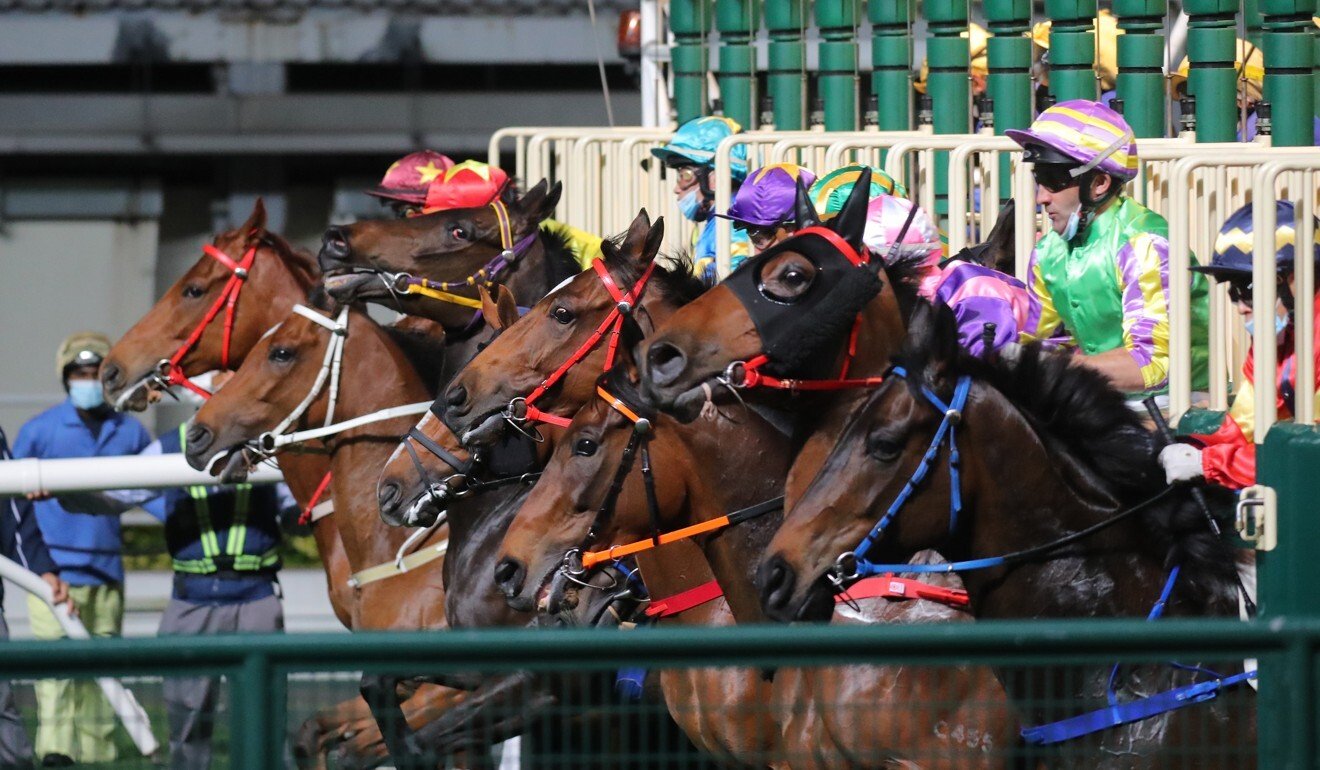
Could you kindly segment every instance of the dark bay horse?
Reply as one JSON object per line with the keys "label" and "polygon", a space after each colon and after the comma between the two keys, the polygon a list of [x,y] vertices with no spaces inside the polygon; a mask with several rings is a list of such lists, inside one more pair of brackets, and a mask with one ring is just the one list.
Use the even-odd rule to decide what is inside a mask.
{"label": "dark bay horse", "polygon": [[539,224],[553,212],[562,191],[559,183],[550,188],[543,180],[520,198],[508,187],[496,202],[480,208],[456,209],[405,219],[364,221],[327,229],[318,259],[326,275],[325,286],[335,298],[347,302],[362,300],[382,304],[405,313],[435,320],[445,326],[451,345],[462,349],[452,352],[443,377],[446,381],[469,360],[486,337],[477,289],[504,285],[523,300],[538,299],[581,269],[563,237],[539,228]]}
{"label": "dark bay horse", "polygon": [[[1228,542],[1212,533],[1187,491],[1165,487],[1154,438],[1103,377],[1058,355],[1030,345],[1015,362],[988,362],[961,354],[948,312],[923,306],[915,315],[911,335],[896,360],[901,364],[849,423],[816,478],[790,509],[759,568],[762,601],[769,616],[781,620],[820,617],[833,602],[832,578],[848,580],[861,559],[900,564],[917,549],[937,548],[950,560],[982,559],[1048,544],[1113,518],[1113,524],[1066,545],[1019,559],[960,571],[977,618],[1146,617],[1163,593],[1168,597],[1163,614],[1177,616],[1236,616],[1238,612],[1233,552]],[[1125,724],[1063,743],[1058,755],[1044,754],[1051,766],[1120,768],[1221,766],[1254,767],[1254,692],[1241,686],[1211,702]],[[1167,665],[1128,665],[1113,689],[1109,664],[1047,672],[1000,672],[1005,686],[1028,724],[1037,725],[1108,706],[1107,690],[1122,702],[1187,685],[1199,674]],[[900,504],[898,497],[925,457],[928,479]],[[935,435],[948,420],[956,420],[956,435],[936,441]],[[954,441],[960,458],[956,477],[947,462]],[[935,412],[934,398],[960,414]],[[954,508],[955,479],[963,504]],[[1238,661],[1216,671],[1241,671]]]}
{"label": "dark bay horse", "polygon": [[[616,375],[603,378],[603,394],[580,411],[559,442],[537,485],[503,540],[504,589],[512,602],[558,601],[550,579],[571,550],[607,559],[612,546],[649,543],[656,534],[714,522],[778,496],[792,454],[789,439],[756,413],[731,406],[686,424],[649,410],[626,378]],[[1004,756],[1016,743],[1002,690],[988,669],[963,666],[944,669],[857,666],[844,669],[782,669],[769,685],[756,671],[708,669],[661,672],[670,713],[701,746],[748,766],[765,765],[771,758],[786,767],[889,768],[903,759],[928,768],[1005,767]],[[724,597],[679,614],[676,622],[706,625],[765,622],[753,582],[753,569],[782,518],[773,510],[698,537]],[[636,554],[652,602],[660,602],[707,579],[679,549],[691,546],[681,541]],[[837,608],[835,623],[967,621],[966,613],[939,604],[864,598]],[[645,440],[656,497],[654,507],[636,470],[620,480],[637,426],[634,416],[649,421]],[[932,575],[926,581],[947,586],[949,579]]]}

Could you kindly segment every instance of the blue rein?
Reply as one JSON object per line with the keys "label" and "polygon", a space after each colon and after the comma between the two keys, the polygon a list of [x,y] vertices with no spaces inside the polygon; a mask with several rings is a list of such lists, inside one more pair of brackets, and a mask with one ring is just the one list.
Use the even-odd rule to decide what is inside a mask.
{"label": "blue rein", "polygon": [[[1008,555],[938,564],[876,564],[866,560],[867,553],[928,475],[945,443],[949,444],[950,494],[950,534],[955,533],[962,506],[959,453],[956,442],[956,427],[961,421],[971,387],[971,377],[964,375],[957,381],[952,399],[946,403],[926,385],[921,386],[922,394],[944,417],[919,465],[885,513],[854,550],[839,555],[830,577],[841,590],[846,581],[885,573],[949,573],[997,567],[1036,552],[1043,552],[1125,518],[1167,494],[1168,490],[1100,524],[1051,544]],[[1124,724],[1131,723],[1213,699],[1224,689],[1257,678],[1255,670],[1227,676],[1173,662],[1175,668],[1211,675],[1212,679],[1125,702],[1119,702],[1116,687],[1120,666],[1116,663],[1111,670],[1106,689],[1108,706],[1059,721],[1022,729],[1023,740],[1032,745],[1053,745]],[[1161,617],[1178,579],[1180,568],[1176,566],[1171,570],[1163,588],[1147,619],[1153,621]],[[903,367],[894,367],[891,373],[904,378],[909,376]]]}

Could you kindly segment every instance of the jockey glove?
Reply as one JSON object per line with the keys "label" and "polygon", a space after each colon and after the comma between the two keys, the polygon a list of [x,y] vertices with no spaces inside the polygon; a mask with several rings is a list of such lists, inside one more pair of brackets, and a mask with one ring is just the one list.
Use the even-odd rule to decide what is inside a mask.
{"label": "jockey glove", "polygon": [[1161,465],[1165,470],[1167,483],[1171,485],[1179,482],[1190,481],[1203,477],[1202,454],[1201,450],[1186,444],[1175,443],[1167,446],[1161,451],[1158,458]]}

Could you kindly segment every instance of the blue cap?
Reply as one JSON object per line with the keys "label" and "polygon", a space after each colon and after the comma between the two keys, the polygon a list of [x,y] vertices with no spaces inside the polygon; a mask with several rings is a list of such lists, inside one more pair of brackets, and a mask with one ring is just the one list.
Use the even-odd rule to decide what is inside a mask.
{"label": "blue cap", "polygon": [[[1253,206],[1249,202],[1230,216],[1221,229],[1215,243],[1213,256],[1209,265],[1192,267],[1193,271],[1206,273],[1219,278],[1227,278],[1251,275],[1254,244]],[[1294,262],[1294,247],[1296,240],[1296,213],[1292,201],[1276,201],[1276,215],[1275,256],[1278,273],[1292,270]],[[1316,220],[1315,227],[1314,257],[1320,265],[1320,220]]]}
{"label": "blue cap", "polygon": [[[742,127],[735,121],[727,117],[708,116],[691,120],[679,127],[669,142],[662,147],[651,150],[652,155],[669,165],[683,162],[713,167],[716,148],[722,140],[734,134],[741,133]],[[740,181],[747,176],[747,145],[736,145],[731,152],[731,175],[734,180]]]}

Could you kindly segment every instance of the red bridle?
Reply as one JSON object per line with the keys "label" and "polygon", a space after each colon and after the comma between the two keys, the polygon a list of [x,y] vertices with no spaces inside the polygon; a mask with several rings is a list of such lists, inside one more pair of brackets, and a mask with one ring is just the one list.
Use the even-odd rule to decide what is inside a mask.
{"label": "red bridle", "polygon": [[[165,385],[181,385],[205,399],[213,395],[195,384],[184,375],[179,365],[183,358],[194,349],[209,326],[223,308],[225,313],[221,354],[221,369],[228,369],[232,335],[238,298],[255,260],[259,243],[248,248],[241,260],[236,262],[221,250],[210,244],[202,246],[204,254],[213,258],[232,272],[218,297],[189,336],[171,356],[158,364],[158,373],[163,379]],[[255,232],[248,235],[250,239]]]}
{"label": "red bridle", "polygon": [[506,417],[515,422],[537,421],[565,428],[572,420],[545,412],[534,406],[535,402],[557,383],[575,366],[595,348],[606,334],[610,334],[603,371],[607,371],[613,367],[617,353],[618,341],[625,315],[631,313],[636,306],[655,268],[654,259],[632,287],[626,292],[621,291],[603,262],[599,259],[592,261],[592,266],[616,304],[594,331],[564,362],[549,375],[527,396],[513,399],[507,408]]}

